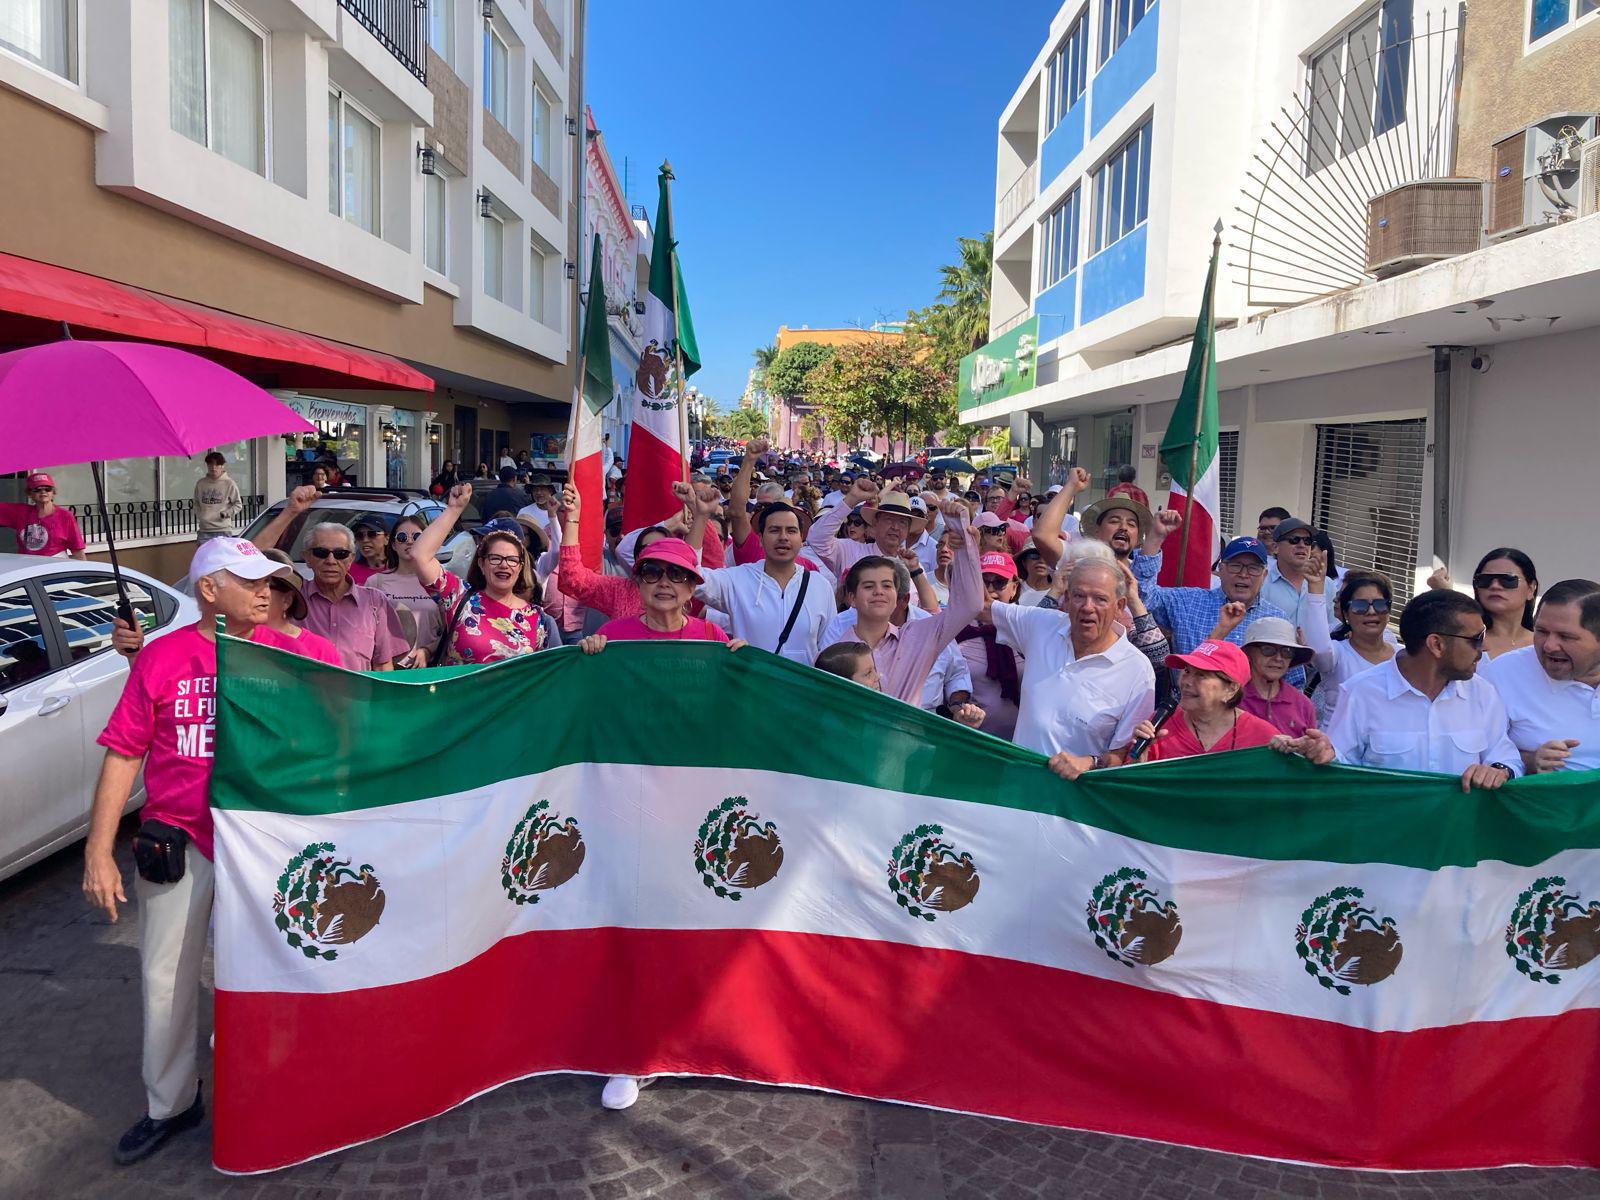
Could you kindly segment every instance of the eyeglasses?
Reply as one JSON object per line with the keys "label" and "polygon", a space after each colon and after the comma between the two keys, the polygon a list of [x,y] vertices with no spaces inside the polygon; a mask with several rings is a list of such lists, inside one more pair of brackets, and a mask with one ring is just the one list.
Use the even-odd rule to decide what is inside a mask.
{"label": "eyeglasses", "polygon": [[1485,642],[1487,631],[1487,625],[1474,635],[1465,635],[1449,633],[1438,631],[1440,636],[1448,637],[1467,641],[1473,645],[1474,649],[1481,650]]}
{"label": "eyeglasses", "polygon": [[520,566],[524,560],[521,555],[507,555],[495,553],[481,555],[481,561],[490,566],[496,567],[509,566]]}
{"label": "eyeglasses", "polygon": [[1369,613],[1384,614],[1390,610],[1391,603],[1388,599],[1380,598],[1373,599],[1365,598],[1349,600],[1345,606],[1346,612],[1355,615],[1365,615]]}
{"label": "eyeglasses", "polygon": [[402,533],[394,534],[392,540],[399,544],[406,544],[420,539],[421,533]]}
{"label": "eyeglasses", "polygon": [[652,562],[647,562],[640,566],[637,573],[639,578],[648,583],[658,583],[664,577],[672,583],[680,585],[694,582],[695,577],[684,568]]}
{"label": "eyeglasses", "polygon": [[348,548],[311,547],[308,552],[311,556],[319,560],[325,560],[331,557],[337,560],[342,561],[351,557],[352,553]]}
{"label": "eyeglasses", "polygon": [[1294,654],[1294,648],[1275,644],[1253,643],[1250,648],[1257,650],[1265,657],[1272,658],[1292,658]]}
{"label": "eyeglasses", "polygon": [[1258,526],[1258,535],[1267,539],[1272,539],[1277,527],[1276,524],[1263,524]]}
{"label": "eyeglasses", "polygon": [[383,531],[365,527],[355,529],[355,536],[359,539],[368,539],[381,536]]}
{"label": "eyeglasses", "polygon": [[1221,562],[1221,568],[1232,573],[1249,577],[1261,576],[1265,573],[1267,567],[1258,560],[1252,559],[1243,562],[1241,558],[1235,558]]}
{"label": "eyeglasses", "polygon": [[1512,590],[1521,585],[1524,581],[1520,575],[1509,573],[1480,573],[1473,576],[1472,581],[1473,587],[1478,590],[1489,590],[1496,586],[1503,590]]}
{"label": "eyeglasses", "polygon": [[1310,536],[1300,535],[1290,535],[1284,538],[1274,539],[1279,545],[1303,545],[1308,546],[1314,544],[1314,538]]}

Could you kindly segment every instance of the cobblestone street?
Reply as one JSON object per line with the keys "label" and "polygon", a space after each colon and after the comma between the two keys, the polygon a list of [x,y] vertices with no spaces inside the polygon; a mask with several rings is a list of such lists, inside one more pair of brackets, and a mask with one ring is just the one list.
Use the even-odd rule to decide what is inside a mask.
{"label": "cobblestone street", "polygon": [[0,1197],[215,1197],[304,1198],[517,1196],[522,1197],[867,1197],[948,1198],[1034,1197],[1262,1200],[1282,1196],[1343,1200],[1491,1196],[1499,1200],[1600,1197],[1600,1173],[1522,1170],[1395,1176],[1296,1167],[1104,1136],[1007,1123],[804,1092],[706,1081],[661,1081],[629,1113],[607,1113],[598,1107],[599,1080],[567,1075],[531,1080],[494,1091],[439,1118],[371,1144],[269,1176],[228,1179],[209,1166],[209,1124],[176,1140],[154,1159],[125,1170],[111,1165],[110,1146],[141,1110],[136,909],[129,907],[115,927],[87,911],[80,896],[81,850],[67,850],[0,886]]}

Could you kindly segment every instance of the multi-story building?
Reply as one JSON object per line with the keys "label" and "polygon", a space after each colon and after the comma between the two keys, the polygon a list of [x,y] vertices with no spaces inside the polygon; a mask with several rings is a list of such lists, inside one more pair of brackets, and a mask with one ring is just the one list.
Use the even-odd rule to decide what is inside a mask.
{"label": "multi-story building", "polygon": [[[1600,531],[1565,528],[1542,514],[1584,504],[1587,456],[1600,427],[1589,384],[1600,368],[1600,218],[1590,216],[1600,196],[1600,20],[1588,0],[1339,0],[1335,3],[1241,5],[1221,0],[1069,0],[999,119],[991,358],[961,398],[964,423],[1010,422],[1037,479],[1082,464],[1102,491],[1130,463],[1151,492],[1166,485],[1156,453],[1181,384],[1216,224],[1224,224],[1216,301],[1224,530],[1252,532],[1259,509],[1278,503],[1330,530],[1343,561],[1382,566],[1406,594],[1437,564],[1463,578],[1484,549],[1510,543],[1569,573],[1591,573],[1600,554]],[[1030,378],[1017,378],[1019,341]]]}
{"label": "multi-story building", "polygon": [[[77,337],[126,336],[173,343],[218,358],[280,395],[318,425],[318,435],[226,446],[234,475],[256,506],[304,478],[310,456],[331,455],[358,484],[424,487],[446,457],[470,469],[565,425],[572,394],[585,0],[439,0],[416,4],[368,0],[32,0],[0,6],[0,139],[16,169],[0,200],[0,336],[8,349],[57,337],[63,320]],[[196,460],[113,462],[107,475],[133,560],[170,576],[186,565]],[[60,469],[63,502],[79,505],[91,499],[85,469]],[[0,479],[7,499],[20,484]]]}
{"label": "multi-story building", "polygon": [[[825,446],[832,443],[810,424],[815,410],[814,405],[777,396],[770,396],[770,425],[776,449],[822,452]],[[814,329],[806,325],[796,329],[780,326],[773,343],[779,353],[803,342],[836,348],[904,337],[904,323],[887,323],[866,328],[844,327]],[[881,434],[871,434],[865,445],[875,453],[889,453],[889,444]]]}

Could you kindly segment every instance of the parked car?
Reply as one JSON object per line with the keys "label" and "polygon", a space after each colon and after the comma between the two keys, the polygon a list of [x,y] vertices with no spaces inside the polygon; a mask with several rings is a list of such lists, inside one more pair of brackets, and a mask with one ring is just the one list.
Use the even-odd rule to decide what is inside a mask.
{"label": "parked car", "polygon": [[[425,491],[410,489],[379,489],[335,487],[325,489],[307,512],[293,520],[275,545],[294,559],[302,575],[309,578],[310,570],[302,564],[304,547],[314,526],[321,523],[334,522],[350,527],[365,518],[376,517],[390,530],[401,515],[419,513],[431,522],[445,511],[442,503]],[[468,506],[439,555],[441,563],[464,579],[473,557],[476,545],[469,531],[481,523],[475,502]],[[284,501],[279,501],[263,511],[241,536],[251,540],[283,511]]]}
{"label": "parked car", "polygon": [[[0,780],[0,880],[85,835],[102,755],[94,743],[120,697],[129,662],[111,648],[110,639],[117,595],[108,564],[0,553]],[[130,601],[152,639],[198,620],[198,607],[177,590],[139,572],[124,569]],[[144,803],[142,777],[131,792],[128,811]]]}

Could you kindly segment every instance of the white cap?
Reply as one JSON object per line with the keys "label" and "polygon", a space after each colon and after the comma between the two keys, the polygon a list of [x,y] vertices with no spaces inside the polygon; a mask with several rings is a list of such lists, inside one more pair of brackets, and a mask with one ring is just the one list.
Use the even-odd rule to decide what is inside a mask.
{"label": "white cap", "polygon": [[1049,487],[1046,492],[1046,496],[1053,496],[1059,493],[1062,489],[1062,485],[1057,484]]}
{"label": "white cap", "polygon": [[249,540],[230,538],[213,538],[196,549],[188,575],[191,584],[195,584],[202,578],[223,569],[242,579],[257,580],[275,575],[293,575],[293,568],[266,556]]}

